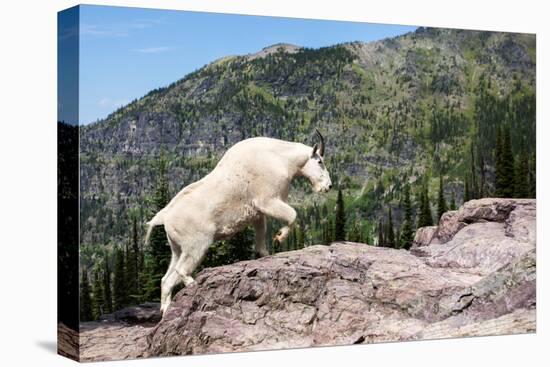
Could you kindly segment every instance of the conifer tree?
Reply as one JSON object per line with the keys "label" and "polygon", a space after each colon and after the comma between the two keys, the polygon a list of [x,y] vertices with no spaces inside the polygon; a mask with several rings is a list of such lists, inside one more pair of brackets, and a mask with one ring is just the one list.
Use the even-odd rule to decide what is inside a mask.
{"label": "conifer tree", "polygon": [[345,211],[342,191],[339,187],[336,205],[335,224],[334,237],[335,241],[345,241],[346,237],[346,227],[345,229],[346,221]]}
{"label": "conifer tree", "polygon": [[444,213],[448,210],[446,200],[444,194],[443,176],[440,176],[439,185],[438,206],[438,221]]}
{"label": "conifer tree", "polygon": [[536,160],[535,153],[532,153],[531,158],[529,161],[529,197],[532,198],[536,198]]}
{"label": "conifer tree", "polygon": [[[231,264],[240,261],[249,260],[253,258],[254,254],[254,232],[250,227],[246,227],[245,229],[238,233],[234,235],[231,239],[227,240],[228,256],[226,262],[227,264]],[[287,241],[283,242],[286,243]]]}
{"label": "conifer tree", "polygon": [[92,303],[90,291],[90,286],[88,278],[88,272],[84,269],[81,276],[80,295],[80,321],[89,321],[93,319],[92,310]]}
{"label": "conifer tree", "polygon": [[473,141],[470,145],[470,177],[471,181],[470,188],[470,195],[472,199],[476,199],[480,197],[479,191],[480,191],[477,180],[477,173],[476,166],[475,162],[476,162],[474,150],[474,145]]}
{"label": "conifer tree", "polygon": [[514,175],[514,198],[529,198],[529,163],[526,154],[521,154],[515,162]]}
{"label": "conifer tree", "polygon": [[452,195],[450,204],[449,209],[455,211],[453,210],[457,210],[457,206],[456,204],[454,192]]}
{"label": "conifer tree", "polygon": [[470,189],[469,182],[469,178],[467,174],[464,179],[463,199],[463,203],[465,203],[471,200],[472,199]]}
{"label": "conifer tree", "polygon": [[[304,243],[304,233],[302,227],[300,223],[298,223],[295,228],[296,228],[296,249],[300,249],[304,248],[305,244]],[[328,230],[327,232],[327,238],[328,236]]]}
{"label": "conifer tree", "polygon": [[361,242],[360,226],[357,220],[354,220],[352,223],[348,232],[348,240],[352,242]]}
{"label": "conifer tree", "polygon": [[406,184],[404,191],[403,209],[404,211],[404,219],[401,231],[400,240],[401,248],[409,249],[414,239],[413,224],[412,212],[412,208],[410,196],[410,186]]}
{"label": "conifer tree", "polygon": [[385,238],[384,237],[384,227],[383,222],[384,221],[380,220],[378,226],[378,246],[385,246],[386,242]]}
{"label": "conifer tree", "polygon": [[485,167],[485,160],[483,152],[479,152],[478,154],[479,162],[480,180],[479,187],[479,193],[478,198],[483,198],[487,196],[486,178]]}
{"label": "conifer tree", "polygon": [[504,140],[502,146],[502,159],[503,169],[505,180],[505,184],[503,188],[503,197],[512,197],[514,189],[514,157],[512,151],[510,131],[510,128],[506,128],[504,131],[503,138]]}
{"label": "conifer tree", "polygon": [[321,226],[322,233],[321,235],[322,239],[321,241],[323,245],[328,245],[329,243],[328,226],[327,221],[328,223],[328,219],[324,219],[323,221],[322,219]]}
{"label": "conifer tree", "polygon": [[508,198],[513,197],[514,191],[514,158],[512,152],[511,145],[510,130],[507,126],[502,134],[502,138],[499,149],[497,150],[497,154],[495,172],[495,196]]}
{"label": "conifer tree", "polygon": [[102,284],[103,282],[102,275],[99,268],[97,266],[93,272],[92,295],[92,311],[93,319],[96,320],[104,313],[104,300],[103,295],[104,293]]}
{"label": "conifer tree", "polygon": [[104,313],[111,313],[113,310],[113,305],[111,285],[111,273],[109,265],[109,258],[107,253],[104,260],[103,281],[103,287],[104,309]]}
{"label": "conifer tree", "polygon": [[387,247],[395,248],[396,247],[395,238],[395,234],[393,226],[392,211],[391,206],[389,206],[388,211],[388,222],[386,232],[386,243]]}
{"label": "conifer tree", "polygon": [[429,199],[429,193],[427,183],[425,183],[422,189],[421,196],[418,221],[418,227],[431,226],[433,225],[433,219]]}
{"label": "conifer tree", "polygon": [[502,144],[503,140],[502,136],[501,127],[497,125],[496,130],[495,153],[494,162],[495,160],[495,174],[494,178],[495,180],[494,185],[495,189],[494,196],[499,197],[501,196],[501,188],[504,184],[503,170],[502,159],[503,154],[502,151]]}
{"label": "conifer tree", "polygon": [[132,245],[127,247],[125,261],[125,280],[129,304],[137,304],[140,300],[139,277],[138,269],[139,263],[139,247],[137,225],[137,220],[135,216],[132,217]]}
{"label": "conifer tree", "polygon": [[126,306],[127,294],[126,281],[124,265],[125,261],[124,256],[124,252],[118,247],[115,251],[115,265],[114,269],[113,290],[113,306],[114,310],[118,310]]}
{"label": "conifer tree", "polygon": [[[168,268],[171,256],[170,246],[168,246],[164,226],[161,225],[154,228],[151,233],[148,251],[150,258],[148,280],[144,287],[145,298],[150,301],[156,301],[160,300],[160,284],[161,280]],[[157,163],[157,181],[151,207],[150,218],[166,206],[169,200],[168,183],[166,176],[166,161],[162,153]]]}
{"label": "conifer tree", "polygon": [[333,242],[335,241],[334,233],[335,223],[334,217],[330,216],[329,217],[327,221],[327,245],[329,245]]}

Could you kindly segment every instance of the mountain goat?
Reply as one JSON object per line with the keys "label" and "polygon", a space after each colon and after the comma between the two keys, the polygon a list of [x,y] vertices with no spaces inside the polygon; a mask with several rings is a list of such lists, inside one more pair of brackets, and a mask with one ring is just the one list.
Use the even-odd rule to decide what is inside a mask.
{"label": "mountain goat", "polygon": [[172,253],[170,265],[161,282],[161,312],[165,313],[171,301],[171,294],[174,287],[182,282],[187,286],[194,281],[191,275],[203,259],[210,245],[215,241],[229,238],[251,224],[255,231],[255,250],[261,256],[268,255],[265,241],[266,227],[266,215],[287,223],[277,233],[273,240],[281,243],[287,238],[296,218],[296,212],[287,202],[290,184],[294,177],[301,176],[308,178],[315,192],[327,192],[332,186],[329,174],[324,164],[325,143],[322,135],[316,130],[320,142],[312,147],[303,144],[264,137],[250,138],[237,143],[226,152],[213,170],[202,179],[185,187],[161,210],[147,223],[146,244],[154,226],[163,224]]}

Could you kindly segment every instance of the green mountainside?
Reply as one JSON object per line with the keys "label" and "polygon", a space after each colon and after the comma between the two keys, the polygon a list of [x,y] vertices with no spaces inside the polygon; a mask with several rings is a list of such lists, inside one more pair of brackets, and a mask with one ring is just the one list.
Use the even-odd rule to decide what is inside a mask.
{"label": "green mountainside", "polygon": [[[419,28],[414,33],[370,43],[355,42],[317,49],[310,49],[284,44],[268,47],[253,55],[227,57],[207,65],[166,87],[155,90],[112,113],[105,119],[80,128],[81,170],[81,235],[83,262],[89,261],[98,247],[111,248],[129,243],[133,218],[142,224],[150,218],[160,155],[164,163],[170,198],[183,187],[207,174],[230,146],[243,139],[256,136],[268,136],[313,145],[315,127],[324,133],[327,141],[326,161],[336,187],[342,189],[343,197],[337,204],[337,189],[327,195],[313,194],[304,179],[295,181],[289,201],[299,212],[298,223],[285,250],[330,241],[336,222],[345,226],[350,239],[373,244],[384,241],[389,223],[396,243],[405,218],[411,218],[406,232],[419,225],[420,208],[424,208],[423,221],[431,208],[435,216],[441,199],[452,206],[466,199],[503,194],[534,196],[535,112],[535,35],[445,29]],[[338,205],[346,207],[345,218],[334,218]],[[519,172],[519,178],[507,177],[506,172]],[[279,227],[272,222],[268,228],[271,232]]]}

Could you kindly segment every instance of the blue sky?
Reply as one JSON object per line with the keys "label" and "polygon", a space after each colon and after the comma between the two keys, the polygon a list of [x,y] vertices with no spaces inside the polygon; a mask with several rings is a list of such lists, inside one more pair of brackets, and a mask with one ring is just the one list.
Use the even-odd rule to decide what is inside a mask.
{"label": "blue sky", "polygon": [[187,74],[218,58],[229,55],[242,55],[259,51],[264,47],[281,42],[314,48],[352,41],[372,41],[413,31],[417,27],[347,22],[189,12],[85,5],[80,7],[80,94],[79,121],[83,125],[105,117],[117,108],[144,95],[152,89],[167,85],[183,77]]}

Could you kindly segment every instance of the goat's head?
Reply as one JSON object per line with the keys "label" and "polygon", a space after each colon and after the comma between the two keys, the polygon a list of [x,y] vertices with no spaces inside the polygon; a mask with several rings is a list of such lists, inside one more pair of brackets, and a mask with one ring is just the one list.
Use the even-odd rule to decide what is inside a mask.
{"label": "goat's head", "polygon": [[325,143],[324,139],[320,132],[316,129],[317,135],[320,141],[319,144],[315,144],[309,157],[305,164],[302,168],[300,173],[309,179],[315,192],[328,192],[332,186],[332,183],[328,172],[324,163]]}

